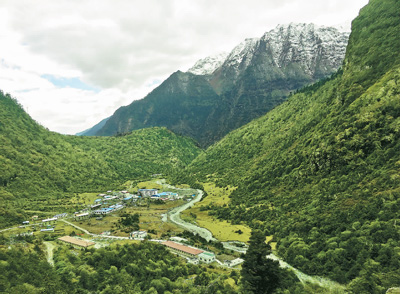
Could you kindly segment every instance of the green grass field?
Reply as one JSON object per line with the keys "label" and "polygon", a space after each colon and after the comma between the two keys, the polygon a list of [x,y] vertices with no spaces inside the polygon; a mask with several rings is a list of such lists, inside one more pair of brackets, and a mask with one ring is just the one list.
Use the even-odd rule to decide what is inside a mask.
{"label": "green grass field", "polygon": [[[227,188],[216,187],[214,183],[204,183],[203,186],[208,195],[201,201],[197,203],[191,208],[183,212],[183,218],[187,218],[196,222],[200,226],[206,228],[211,231],[215,238],[221,241],[235,241],[248,242],[251,234],[251,228],[245,225],[240,224],[234,225],[227,221],[218,219],[209,215],[207,211],[200,211],[200,206],[206,206],[210,204],[219,205],[229,204],[230,200],[229,195],[237,188],[228,186]],[[276,247],[276,243],[272,242],[270,244],[274,251]],[[271,241],[274,236],[268,236],[266,241]],[[197,215],[194,219],[191,214]]]}
{"label": "green grass field", "polygon": [[95,199],[99,198],[98,193],[81,193],[75,196],[70,199],[71,203],[76,204],[81,204],[88,205],[93,204]]}
{"label": "green grass field", "polygon": [[237,188],[231,187],[223,188],[217,187],[212,183],[205,183],[203,186],[208,195],[201,201],[197,203],[191,208],[183,212],[182,217],[185,219],[192,217],[191,214],[197,215],[195,219],[192,218],[199,226],[206,228],[211,231],[215,238],[221,241],[230,241],[235,240],[244,242],[248,242],[250,236],[251,230],[250,228],[244,225],[234,225],[228,222],[217,219],[212,216],[209,216],[207,211],[200,211],[200,207],[210,205],[208,204],[221,205],[228,204],[230,201],[229,195]]}

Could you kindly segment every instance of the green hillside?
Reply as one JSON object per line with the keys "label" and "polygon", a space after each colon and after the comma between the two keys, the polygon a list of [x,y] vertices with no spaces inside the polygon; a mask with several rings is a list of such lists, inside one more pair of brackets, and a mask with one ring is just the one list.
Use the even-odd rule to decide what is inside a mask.
{"label": "green hillside", "polygon": [[182,167],[189,163],[198,155],[199,151],[192,140],[178,136],[164,128],[145,129],[136,131],[126,136],[105,138],[66,136],[51,132],[40,126],[29,117],[13,98],[1,92],[0,97],[0,220],[1,227],[21,220],[25,210],[50,210],[57,209],[58,200],[77,192],[97,192],[120,187],[126,180],[145,177],[158,173],[167,174],[173,169]]}
{"label": "green hillside", "polygon": [[[222,186],[232,185],[238,187],[231,196],[231,204],[223,207],[208,205],[209,213],[234,222],[244,221],[253,227],[265,230],[278,239],[278,252],[287,262],[309,273],[327,276],[342,283],[350,283],[349,288],[355,293],[380,293],[389,287],[400,285],[400,236],[399,232],[400,188],[400,59],[400,2],[395,0],[371,0],[352,24],[352,31],[343,69],[329,80],[304,89],[261,118],[231,133],[210,148],[193,162],[185,174],[195,174],[198,181],[203,182],[213,181]],[[182,175],[177,181],[189,180]]]}

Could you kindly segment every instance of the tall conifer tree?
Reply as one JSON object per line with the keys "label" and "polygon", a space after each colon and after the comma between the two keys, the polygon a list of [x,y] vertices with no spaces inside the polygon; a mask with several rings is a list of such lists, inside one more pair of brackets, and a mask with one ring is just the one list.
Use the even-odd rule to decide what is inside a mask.
{"label": "tall conifer tree", "polygon": [[271,253],[271,246],[265,243],[265,236],[260,230],[253,230],[250,239],[249,248],[247,251],[241,272],[243,293],[250,294],[257,294],[272,293],[280,284],[280,270],[278,262],[267,258],[266,256]]}

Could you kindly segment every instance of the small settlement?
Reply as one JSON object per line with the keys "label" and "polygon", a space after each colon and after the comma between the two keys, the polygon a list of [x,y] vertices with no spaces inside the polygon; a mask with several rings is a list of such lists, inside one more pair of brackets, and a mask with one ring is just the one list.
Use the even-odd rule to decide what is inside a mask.
{"label": "small settlement", "polygon": [[[138,194],[131,194],[126,191],[115,192],[109,191],[105,194],[98,194],[98,198],[90,205],[74,214],[73,217],[76,220],[84,220],[95,216],[100,218],[109,214],[120,210],[129,204],[133,204],[142,198],[145,198],[153,200],[172,201],[179,199],[183,199],[183,197],[173,192],[164,191],[160,192],[156,189],[138,189]],[[196,264],[201,263],[211,263],[216,261],[215,254],[195,247],[190,246],[183,244],[188,240],[178,237],[171,237],[169,241],[157,240],[152,240],[160,243],[166,247],[171,252],[187,259],[188,262]],[[42,229],[39,231],[46,232],[53,232],[58,219],[68,217],[67,213],[62,213],[50,218],[44,219],[40,221],[37,216],[32,217],[32,221],[24,221],[22,227],[33,225],[32,223],[37,223]],[[59,243],[67,244],[77,249],[85,249],[93,246],[97,243],[69,236],[64,236],[57,239]],[[148,239],[148,233],[144,230],[139,230],[130,233],[128,239],[143,240]],[[227,266],[233,266],[238,264],[242,261],[238,259],[225,264]],[[191,195],[191,197],[184,197],[189,201],[196,195]],[[110,235],[110,232],[104,232],[104,236]]]}
{"label": "small settlement", "polygon": [[109,191],[105,194],[98,194],[98,198],[94,200],[94,203],[87,208],[75,213],[74,219],[81,220],[89,218],[93,216],[104,216],[122,209],[128,204],[132,204],[138,201],[138,200],[147,198],[153,200],[172,201],[184,198],[183,197],[173,192],[166,191],[160,192],[156,189],[138,189],[138,194],[131,194],[127,191],[121,191],[117,192]]}

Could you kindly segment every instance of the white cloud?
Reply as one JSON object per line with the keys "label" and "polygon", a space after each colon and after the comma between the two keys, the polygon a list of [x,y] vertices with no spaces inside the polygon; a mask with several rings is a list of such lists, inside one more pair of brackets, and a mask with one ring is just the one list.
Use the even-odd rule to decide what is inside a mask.
{"label": "white cloud", "polygon": [[[90,127],[105,117],[112,114],[119,106],[128,104],[133,100],[142,98],[161,81],[178,69],[185,70],[195,63],[197,59],[222,51],[229,51],[246,37],[260,37],[263,33],[279,24],[293,22],[314,22],[321,25],[335,25],[354,18],[368,0],[301,0],[247,0],[197,0],[193,1],[181,0],[146,1],[128,0],[103,1],[85,0],[38,0],[34,1],[12,0],[0,0],[0,37],[2,41],[0,48],[0,88],[13,94],[27,109],[34,118],[52,130],[64,133],[74,133]],[[57,87],[41,76],[48,75],[64,78],[77,78],[92,87],[100,88],[99,92]]]}

